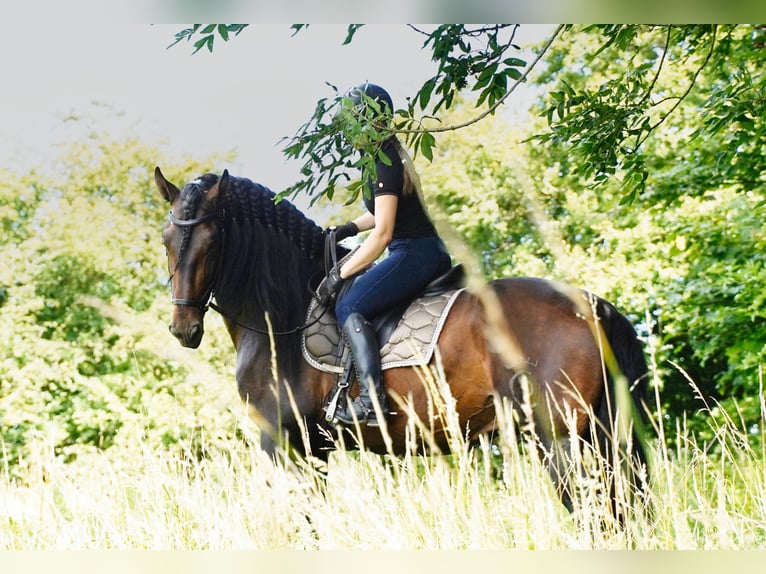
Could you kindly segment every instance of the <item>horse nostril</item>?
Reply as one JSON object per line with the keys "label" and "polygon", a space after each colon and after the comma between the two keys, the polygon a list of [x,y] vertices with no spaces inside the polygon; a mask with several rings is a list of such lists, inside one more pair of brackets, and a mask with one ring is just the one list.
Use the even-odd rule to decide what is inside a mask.
{"label": "horse nostril", "polygon": [[201,342],[204,332],[203,327],[201,323],[196,323],[186,328],[180,329],[172,323],[168,327],[169,332],[184,346],[187,347],[196,348]]}

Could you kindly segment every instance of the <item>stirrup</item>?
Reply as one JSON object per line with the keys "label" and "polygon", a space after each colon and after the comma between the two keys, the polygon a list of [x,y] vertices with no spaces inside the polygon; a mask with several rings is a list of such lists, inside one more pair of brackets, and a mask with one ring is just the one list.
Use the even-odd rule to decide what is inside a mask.
{"label": "stirrup", "polygon": [[335,421],[343,425],[352,426],[356,423],[362,426],[367,425],[368,419],[371,411],[365,407],[358,396],[353,398],[346,396],[345,404],[335,412]]}
{"label": "stirrup", "polygon": [[[378,420],[376,412],[374,410],[369,412],[367,416],[366,425],[371,428],[379,428],[381,425],[379,420]],[[387,411],[383,413],[384,417],[391,413]]]}
{"label": "stirrup", "polygon": [[[374,408],[367,408],[358,396],[352,399],[348,396],[342,408],[338,409],[335,414],[335,421],[348,426],[353,426],[355,422],[362,426],[367,426],[373,428],[379,428],[381,425]],[[393,414],[388,408],[382,413],[384,417]]]}

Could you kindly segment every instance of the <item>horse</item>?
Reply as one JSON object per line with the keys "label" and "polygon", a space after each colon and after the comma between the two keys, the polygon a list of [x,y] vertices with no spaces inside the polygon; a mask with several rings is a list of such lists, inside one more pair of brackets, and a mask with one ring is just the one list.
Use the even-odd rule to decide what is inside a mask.
{"label": "horse", "polygon": [[[197,348],[203,339],[205,314],[210,305],[220,312],[236,351],[235,377],[238,391],[260,429],[261,448],[274,456],[288,447],[296,454],[326,460],[344,431],[326,420],[323,409],[335,383],[335,376],[311,366],[301,353],[301,331],[312,296],[308,283],[324,270],[325,231],[284,198],[280,202],[270,189],[243,177],[207,173],[179,188],[165,178],[157,166],[154,182],[170,209],[162,237],[167,253],[173,311],[168,329],[184,347]],[[615,450],[609,441],[616,425],[631,421],[629,410],[640,412],[646,392],[648,371],[642,346],[631,323],[612,304],[585,291],[541,278],[507,277],[486,283],[484,295],[467,289],[458,294],[438,337],[438,368],[449,390],[462,433],[470,445],[498,428],[500,405],[507,405],[519,420],[534,425],[542,448],[551,453],[570,438],[572,425],[584,441],[601,447],[602,455],[617,465]],[[359,442],[342,446],[351,449],[360,443],[371,452],[401,455],[408,451],[412,416],[424,421],[433,434],[427,444],[431,451],[449,452],[450,442],[444,420],[433,417],[434,401],[417,367],[407,366],[384,370],[383,383],[391,405],[405,406],[387,419],[383,428],[357,427]],[[631,468],[645,468],[646,458],[633,424],[623,442],[624,459]],[[572,510],[565,474],[553,461],[550,470],[565,505]],[[627,382],[629,408],[620,405],[617,382]]]}

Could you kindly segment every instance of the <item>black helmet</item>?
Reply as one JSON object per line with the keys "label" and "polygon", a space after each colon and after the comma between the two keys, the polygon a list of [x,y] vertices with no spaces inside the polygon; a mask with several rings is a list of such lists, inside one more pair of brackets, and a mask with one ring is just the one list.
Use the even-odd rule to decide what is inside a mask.
{"label": "black helmet", "polygon": [[350,98],[352,102],[356,107],[362,104],[363,94],[377,103],[380,107],[380,112],[388,115],[392,115],[394,110],[392,98],[385,89],[377,85],[369,83],[364,83],[349,89],[346,93],[346,97]]}

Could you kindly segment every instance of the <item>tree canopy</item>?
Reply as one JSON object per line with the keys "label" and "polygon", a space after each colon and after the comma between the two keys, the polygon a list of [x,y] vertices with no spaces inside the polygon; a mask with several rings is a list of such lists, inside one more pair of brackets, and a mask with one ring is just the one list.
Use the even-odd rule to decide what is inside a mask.
{"label": "tree canopy", "polygon": [[[422,86],[397,113],[397,121],[383,131],[402,134],[416,151],[432,159],[437,133],[463,128],[494,114],[521,82],[533,81],[548,87],[540,111],[547,119],[547,128],[533,135],[533,140],[565,148],[590,185],[599,185],[612,178],[620,177],[626,202],[639,196],[656,197],[659,190],[646,188],[650,170],[644,150],[648,141],[661,127],[669,127],[674,116],[697,114],[698,119],[684,136],[701,142],[689,165],[710,165],[702,177],[748,186],[763,180],[764,98],[765,82],[762,71],[766,41],[766,26],[749,25],[640,25],[558,26],[538,49],[538,56],[530,63],[519,57],[521,50],[515,39],[519,24],[481,25],[445,24],[427,30],[409,25],[411,33],[422,35],[424,47],[437,65],[437,74],[424,79]],[[312,116],[289,141],[284,154],[304,161],[301,180],[288,189],[287,193],[332,194],[335,185],[347,178],[345,169],[364,167],[365,157],[354,159],[348,141],[340,137],[333,121],[344,96],[335,89],[335,96],[318,101]],[[178,32],[173,45],[183,41],[193,43],[196,52],[205,47],[212,51],[216,35],[224,40],[243,31],[247,25],[210,25],[196,25]],[[475,94],[476,115],[456,125],[445,125],[438,121],[439,113],[451,109],[461,94]],[[724,137],[730,144],[714,153],[703,143]],[[364,26],[349,25],[343,44],[350,44]],[[685,178],[700,177],[700,169],[682,174]],[[293,25],[295,35],[308,26]],[[376,141],[367,150],[374,156]]]}

